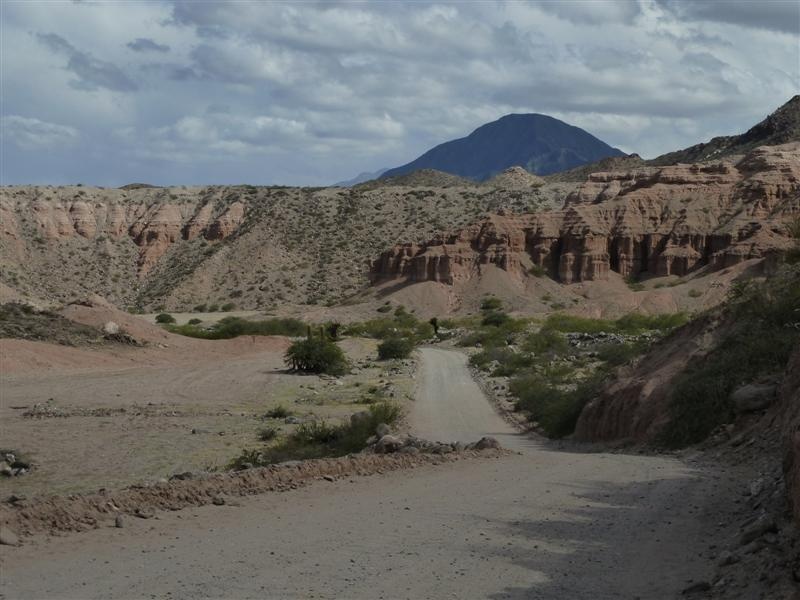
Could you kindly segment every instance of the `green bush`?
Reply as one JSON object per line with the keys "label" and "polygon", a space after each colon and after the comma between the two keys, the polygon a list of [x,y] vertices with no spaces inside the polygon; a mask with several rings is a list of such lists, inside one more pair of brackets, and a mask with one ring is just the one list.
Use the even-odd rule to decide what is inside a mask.
{"label": "green bush", "polygon": [[173,324],[176,322],[175,318],[171,315],[167,313],[160,313],[155,317],[155,322],[161,324]]}
{"label": "green bush", "polygon": [[219,310],[219,306],[216,304],[212,304],[208,306],[207,311],[210,312],[216,312]]}
{"label": "green bush", "polygon": [[323,421],[306,422],[300,425],[288,437],[272,446],[261,450],[246,450],[231,463],[232,468],[241,469],[249,465],[260,466],[291,460],[339,456],[360,451],[364,448],[369,437],[375,434],[376,427],[382,423],[389,425],[396,423],[402,416],[402,411],[398,404],[390,402],[379,402],[369,406],[366,417],[355,422],[351,420],[341,424],[333,424]]}
{"label": "green bush", "polygon": [[282,405],[279,405],[264,413],[263,418],[281,419],[289,416],[293,413],[289,409]]}
{"label": "green bush", "polygon": [[277,318],[258,321],[252,321],[238,317],[229,316],[222,319],[209,328],[202,328],[195,326],[202,321],[193,318],[187,325],[169,327],[171,332],[182,335],[205,339],[228,339],[244,335],[259,335],[263,336],[276,335],[282,335],[292,337],[302,336],[307,330],[307,326],[301,321],[291,318]]}
{"label": "green bush", "polygon": [[507,314],[503,312],[497,311],[486,312],[482,320],[482,325],[487,326],[499,327],[511,321],[511,317]]}
{"label": "green bush", "polygon": [[231,302],[222,305],[220,310],[223,312],[229,312],[236,309],[236,304]]}
{"label": "green bush", "polygon": [[530,375],[512,379],[510,386],[511,392],[518,397],[517,406],[527,412],[532,420],[536,420],[548,436],[554,438],[560,438],[569,435],[573,432],[579,416],[585,405],[594,395],[599,385],[599,380],[592,378],[579,383],[573,390],[566,391],[545,381],[537,375]]}
{"label": "green bush", "polygon": [[496,311],[502,309],[502,302],[498,297],[490,296],[483,299],[479,308],[483,311]]}
{"label": "green bush", "polygon": [[257,435],[258,439],[265,442],[274,439],[277,435],[278,432],[276,428],[272,427],[263,427],[258,430]]}
{"label": "green bush", "polygon": [[408,358],[414,347],[413,342],[406,338],[394,337],[396,338],[387,338],[378,345],[378,357],[380,360]]}
{"label": "green bush", "polygon": [[606,368],[613,368],[625,364],[642,355],[646,350],[646,346],[642,343],[625,342],[627,343],[610,343],[600,346],[597,351],[599,360],[603,361]]}
{"label": "green bush", "polygon": [[284,358],[287,365],[294,370],[320,374],[337,375],[342,375],[347,372],[348,364],[343,351],[333,342],[322,336],[318,337],[309,335],[306,339],[295,341],[286,352]]}
{"label": "green bush", "polygon": [[201,323],[202,321],[202,320],[197,318],[193,318],[188,321],[189,326],[190,325],[196,325]]}
{"label": "green bush", "polygon": [[206,312],[207,308],[207,304],[201,304],[199,305],[198,305],[193,308],[193,312],[198,312],[202,313]]}
{"label": "green bush", "polygon": [[790,270],[767,283],[744,282],[732,288],[725,315],[731,327],[713,350],[701,360],[693,362],[675,381],[670,396],[670,422],[662,433],[661,442],[670,447],[680,447],[702,441],[719,425],[730,422],[734,415],[730,395],[737,386],[751,382],[763,375],[780,372],[784,369],[790,354],[800,338],[796,328],[800,320],[800,279],[796,271]]}

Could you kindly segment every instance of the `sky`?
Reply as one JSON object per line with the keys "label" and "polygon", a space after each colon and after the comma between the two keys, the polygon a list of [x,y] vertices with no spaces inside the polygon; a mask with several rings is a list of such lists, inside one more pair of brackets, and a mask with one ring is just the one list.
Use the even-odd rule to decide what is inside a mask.
{"label": "sky", "polygon": [[509,2],[133,2],[2,0],[0,7],[0,120],[2,125],[0,183],[119,185],[137,181],[161,185],[248,184],[326,185],[368,171],[404,164],[440,142],[459,137],[508,113],[542,112],[583,128],[613,146],[648,158],[718,136],[743,132],[800,91],[800,3],[789,1],[596,0]]}

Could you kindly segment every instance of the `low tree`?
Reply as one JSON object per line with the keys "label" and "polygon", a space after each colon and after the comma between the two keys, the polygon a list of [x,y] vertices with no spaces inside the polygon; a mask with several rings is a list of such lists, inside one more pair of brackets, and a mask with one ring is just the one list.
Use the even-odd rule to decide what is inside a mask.
{"label": "low tree", "polygon": [[156,323],[163,324],[173,324],[177,321],[173,316],[167,313],[159,313],[155,319]]}
{"label": "low tree", "polygon": [[319,336],[314,336],[309,326],[306,339],[295,341],[285,353],[285,362],[293,370],[319,374],[342,375],[347,371],[348,364],[343,351],[321,331]]}

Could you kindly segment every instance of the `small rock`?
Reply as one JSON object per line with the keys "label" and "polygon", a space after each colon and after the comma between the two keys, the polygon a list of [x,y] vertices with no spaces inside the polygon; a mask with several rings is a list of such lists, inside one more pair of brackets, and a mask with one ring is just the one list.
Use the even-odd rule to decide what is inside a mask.
{"label": "small rock", "polygon": [[19,545],[19,539],[15,533],[6,527],[0,527],[0,545],[4,545],[15,546]]}
{"label": "small rock", "polygon": [[777,384],[748,384],[738,388],[730,395],[730,399],[736,411],[740,413],[749,412],[756,412],[767,408],[775,400],[776,394]]}
{"label": "small rock", "polygon": [[149,519],[154,517],[155,513],[153,509],[147,508],[137,508],[134,514],[138,517],[144,519]]}
{"label": "small rock", "polygon": [[700,581],[689,586],[685,588],[682,592],[682,594],[687,595],[696,593],[701,592],[708,591],[711,587],[710,583],[706,581]]}
{"label": "small rock", "polygon": [[729,565],[734,564],[740,560],[737,555],[729,551],[723,551],[720,555],[717,563],[721,566],[725,566]]}
{"label": "small rock", "polygon": [[500,445],[496,438],[487,436],[480,439],[475,445],[475,449],[479,450],[488,449],[499,449]]}
{"label": "small rock", "polygon": [[379,439],[391,433],[389,426],[384,423],[380,423],[376,428],[375,432]]}
{"label": "small rock", "polygon": [[223,496],[217,495],[219,496],[215,496],[212,500],[212,504],[217,506],[221,506],[226,504],[226,500]]}
{"label": "small rock", "polygon": [[744,528],[740,536],[740,545],[746,545],[768,532],[773,532],[777,531],[777,526],[774,519],[765,513],[759,517],[750,525]]}
{"label": "small rock", "polygon": [[124,520],[123,515],[119,514],[118,514],[115,519],[115,527],[118,528],[123,528],[124,526]]}
{"label": "small rock", "polygon": [[111,321],[104,323],[103,329],[104,333],[110,335],[117,335],[120,331],[120,326],[116,322]]}
{"label": "small rock", "polygon": [[3,461],[4,462],[0,462],[0,475],[6,476],[8,477],[13,476],[13,471],[11,467],[7,462]]}
{"label": "small rock", "polygon": [[401,448],[400,448],[398,452],[403,454],[407,454],[414,455],[419,454],[419,449],[414,446],[409,445]]}
{"label": "small rock", "polygon": [[335,478],[333,476],[329,475],[325,475],[324,474],[323,479],[330,482],[334,482],[335,480]]}
{"label": "small rock", "polygon": [[392,453],[398,451],[402,447],[402,443],[400,439],[394,436],[388,434],[381,437],[375,445],[375,453]]}
{"label": "small rock", "polygon": [[301,423],[301,421],[298,417],[294,416],[289,416],[284,419],[284,423],[287,424],[294,424],[296,425]]}

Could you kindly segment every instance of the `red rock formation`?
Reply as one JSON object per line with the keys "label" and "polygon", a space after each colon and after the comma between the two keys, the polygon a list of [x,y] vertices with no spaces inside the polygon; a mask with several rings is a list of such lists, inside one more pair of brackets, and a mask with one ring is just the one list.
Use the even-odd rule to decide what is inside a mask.
{"label": "red rock formation", "polygon": [[548,270],[551,276],[564,283],[603,279],[613,270],[624,276],[685,274],[704,265],[722,269],[789,245],[785,223],[787,217],[800,211],[800,143],[756,149],[739,161],[640,169],[624,173],[595,173],[575,192],[567,197],[563,210],[516,216],[495,215],[457,232],[442,234],[423,244],[401,244],[385,252],[372,264],[371,277],[373,282],[395,279],[451,283],[479,272],[481,265],[492,263],[512,273],[524,274],[523,265],[536,264]]}
{"label": "red rock formation", "polygon": [[[209,240],[223,240],[235,232],[244,220],[245,205],[238,201],[226,206],[218,206],[213,200],[204,202],[200,207],[158,199],[155,203],[152,197],[130,202],[124,197],[87,199],[79,192],[72,201],[50,199],[41,193],[30,203],[34,227],[44,242],[55,242],[75,236],[91,239],[101,234],[117,239],[127,235],[140,248],[137,263],[139,276],[143,278],[172,245],[181,239],[190,240],[201,235]],[[13,249],[16,255],[22,256],[24,245],[13,199],[4,197],[0,209],[4,246]],[[220,215],[213,219],[215,212]]]}

